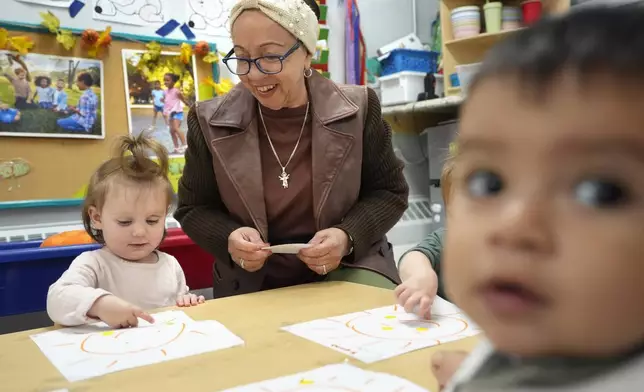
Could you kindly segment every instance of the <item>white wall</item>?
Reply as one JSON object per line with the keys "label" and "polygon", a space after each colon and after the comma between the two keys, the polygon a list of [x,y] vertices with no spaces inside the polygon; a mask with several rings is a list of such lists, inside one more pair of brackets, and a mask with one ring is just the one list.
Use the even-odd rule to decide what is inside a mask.
{"label": "white wall", "polygon": [[[414,32],[414,17],[416,21],[417,34],[423,43],[431,42],[431,25],[435,18],[438,8],[439,0],[416,0],[415,13],[413,6],[414,0],[357,0],[361,16],[361,25],[363,34],[367,47],[367,57],[374,57],[378,48],[397,39]],[[345,0],[327,0],[328,10],[327,24],[330,30],[329,37],[329,47],[330,51],[329,68],[332,80],[339,83],[345,83],[345,39],[346,5]]]}
{"label": "white wall", "polygon": [[431,24],[435,18],[438,7],[438,0],[416,0],[416,8],[414,13],[413,0],[358,0],[358,5],[360,10],[362,30],[367,46],[367,53],[369,57],[376,56],[376,50],[380,47],[406,35],[414,32],[414,16],[416,21],[417,33],[422,42],[429,43],[431,38]]}

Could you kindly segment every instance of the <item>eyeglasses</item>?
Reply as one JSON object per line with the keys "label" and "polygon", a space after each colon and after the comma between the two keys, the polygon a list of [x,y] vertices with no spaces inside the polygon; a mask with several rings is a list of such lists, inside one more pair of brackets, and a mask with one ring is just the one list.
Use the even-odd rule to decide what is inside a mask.
{"label": "eyeglasses", "polygon": [[303,44],[298,40],[284,55],[269,55],[253,58],[231,57],[235,54],[233,48],[222,60],[231,73],[240,76],[248,74],[251,68],[251,64],[255,64],[255,65],[259,71],[265,74],[279,74],[283,69],[283,61],[297,50]]}

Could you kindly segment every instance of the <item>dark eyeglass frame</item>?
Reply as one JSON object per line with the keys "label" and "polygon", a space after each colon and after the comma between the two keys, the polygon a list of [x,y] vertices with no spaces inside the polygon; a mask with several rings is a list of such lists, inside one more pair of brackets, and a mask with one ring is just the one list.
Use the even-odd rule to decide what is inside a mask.
{"label": "dark eyeglass frame", "polygon": [[[254,64],[257,69],[262,73],[269,75],[278,74],[283,70],[283,65],[284,61],[298,49],[302,46],[302,42],[298,40],[287,52],[282,55],[267,55],[255,58],[233,57],[234,53],[234,48],[230,50],[222,60],[231,73],[240,76],[246,75],[250,72],[251,68],[251,64]],[[270,72],[266,71],[259,65],[259,61],[263,59],[280,60],[280,67],[279,71],[274,72]],[[228,63],[229,60],[234,60],[248,63],[248,71],[244,73],[239,73],[238,74],[236,70],[232,70]]]}

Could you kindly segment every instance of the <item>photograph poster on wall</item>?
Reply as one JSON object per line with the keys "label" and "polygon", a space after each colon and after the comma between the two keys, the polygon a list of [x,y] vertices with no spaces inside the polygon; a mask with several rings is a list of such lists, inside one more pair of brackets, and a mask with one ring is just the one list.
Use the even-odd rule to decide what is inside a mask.
{"label": "photograph poster on wall", "polygon": [[162,52],[160,57],[153,67],[139,67],[141,57],[145,52],[137,50],[131,50],[123,49],[123,58],[125,89],[130,135],[137,136],[143,132],[166,147],[171,156],[182,156],[187,146],[186,140],[187,130],[187,115],[190,106],[198,100],[196,84],[197,77],[196,70],[196,64],[194,56],[189,64],[185,65],[180,61],[180,54],[172,52]]}
{"label": "photograph poster on wall", "polygon": [[46,55],[34,53],[19,56],[12,52],[0,51],[0,136],[75,138],[103,139],[106,135],[103,119],[103,64],[100,60]]}

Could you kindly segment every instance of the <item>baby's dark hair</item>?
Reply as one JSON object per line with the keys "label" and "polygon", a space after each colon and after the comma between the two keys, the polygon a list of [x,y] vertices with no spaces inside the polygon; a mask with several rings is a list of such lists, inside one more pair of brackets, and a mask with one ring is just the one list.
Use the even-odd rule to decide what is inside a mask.
{"label": "baby's dark hair", "polygon": [[644,80],[644,7],[630,6],[589,7],[577,10],[573,8],[565,15],[544,19],[530,28],[514,33],[489,51],[477,75],[470,86],[471,93],[485,79],[500,77],[512,77],[538,98],[562,74],[569,72],[583,84],[596,74],[609,74],[627,83],[633,79]]}
{"label": "baby's dark hair", "polygon": [[91,87],[94,83],[92,76],[88,73],[84,72],[86,73],[82,73],[78,76],[78,80],[82,81],[87,87]]}
{"label": "baby's dark hair", "polygon": [[37,77],[36,77],[34,82],[36,86],[40,86],[42,81],[42,80],[46,80],[48,88],[50,86],[52,82],[50,77],[44,76],[39,76]]}
{"label": "baby's dark hair", "polygon": [[305,4],[309,6],[315,14],[318,21],[320,20],[321,13],[320,8],[316,1],[317,0],[303,0]]}
{"label": "baby's dark hair", "polygon": [[179,75],[172,73],[167,73],[164,75],[170,77],[173,82],[173,83],[177,83],[180,79]]}
{"label": "baby's dark hair", "polygon": [[[115,156],[102,164],[91,177],[83,205],[82,218],[85,230],[98,244],[104,244],[103,231],[93,228],[89,212],[91,207],[101,210],[105,203],[106,198],[112,188],[119,183],[126,186],[130,184],[145,186],[162,186],[167,196],[168,207],[170,207],[174,197],[172,186],[168,178],[169,166],[169,159],[167,149],[157,142],[148,138],[143,133],[137,137],[125,136],[119,138]],[[157,156],[158,163],[151,159],[148,154],[149,150]]]}

